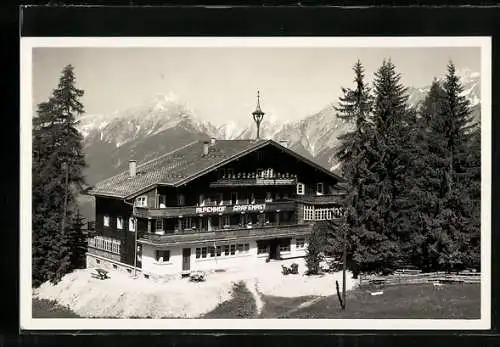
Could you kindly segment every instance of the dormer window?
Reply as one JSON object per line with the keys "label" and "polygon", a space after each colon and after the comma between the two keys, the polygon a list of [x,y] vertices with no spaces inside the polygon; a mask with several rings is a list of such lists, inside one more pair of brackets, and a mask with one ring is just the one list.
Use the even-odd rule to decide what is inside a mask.
{"label": "dormer window", "polygon": [[317,195],[323,195],[324,193],[324,186],[323,182],[318,182],[316,187],[316,191]]}
{"label": "dormer window", "polygon": [[297,195],[304,195],[305,193],[305,185],[302,183],[297,183]]}
{"label": "dormer window", "polygon": [[138,207],[147,207],[147,196],[140,196],[135,199],[135,206]]}

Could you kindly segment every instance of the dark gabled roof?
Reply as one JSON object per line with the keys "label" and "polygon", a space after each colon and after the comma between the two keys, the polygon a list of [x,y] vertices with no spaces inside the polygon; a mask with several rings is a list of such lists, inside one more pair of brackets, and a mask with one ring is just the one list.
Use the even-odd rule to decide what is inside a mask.
{"label": "dark gabled roof", "polygon": [[218,140],[209,147],[209,155],[203,156],[203,141],[196,141],[137,166],[137,173],[135,177],[129,177],[128,170],[107,179],[98,183],[88,192],[92,195],[105,196],[120,198],[128,198],[159,185],[181,186],[229,162],[267,145],[273,145],[309,164],[316,167],[338,180],[343,179],[322,166],[271,140]]}

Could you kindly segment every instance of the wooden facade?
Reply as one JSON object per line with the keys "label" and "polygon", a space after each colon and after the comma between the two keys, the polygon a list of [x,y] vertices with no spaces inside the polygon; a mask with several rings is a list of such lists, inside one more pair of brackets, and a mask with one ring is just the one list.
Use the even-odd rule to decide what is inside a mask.
{"label": "wooden facade", "polygon": [[[190,173],[195,178],[180,185],[164,184],[160,182],[127,198],[113,198],[96,195],[96,232],[99,236],[120,241],[120,259],[123,264],[141,267],[142,247],[176,247],[186,254],[192,245],[202,246],[232,240],[250,240],[259,242],[259,247],[278,249],[283,240],[289,243],[292,238],[304,238],[312,229],[315,215],[308,212],[315,207],[323,209],[317,216],[323,216],[324,209],[339,207],[342,195],[337,178],[298,156],[293,156],[273,144],[258,149],[201,175],[196,172]],[[328,218],[339,217],[328,210]],[[130,223],[134,223],[134,230],[129,230]]]}

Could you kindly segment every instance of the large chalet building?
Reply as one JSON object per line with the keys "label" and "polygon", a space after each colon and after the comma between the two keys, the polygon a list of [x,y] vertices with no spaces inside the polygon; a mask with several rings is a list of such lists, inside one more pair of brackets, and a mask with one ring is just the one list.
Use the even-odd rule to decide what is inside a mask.
{"label": "large chalet building", "polygon": [[258,262],[304,256],[309,234],[315,221],[340,218],[343,191],[338,185],[343,179],[322,166],[288,148],[286,144],[259,138],[259,129],[263,114],[259,102],[253,116],[257,126],[257,140],[218,140],[214,138],[191,143],[138,166],[134,160],[129,161],[129,170],[96,184],[89,192],[95,197],[95,234],[88,241],[87,267],[115,268],[141,274],[147,278],[164,279],[181,276],[195,270],[207,271],[251,266]]}

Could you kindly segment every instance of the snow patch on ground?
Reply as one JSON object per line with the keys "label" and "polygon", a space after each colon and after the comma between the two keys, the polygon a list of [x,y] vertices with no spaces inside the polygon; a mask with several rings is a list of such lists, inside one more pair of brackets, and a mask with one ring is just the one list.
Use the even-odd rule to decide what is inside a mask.
{"label": "snow patch on ground", "polygon": [[[126,273],[117,271],[110,271],[110,278],[106,280],[92,278],[92,269],[77,270],[67,275],[56,285],[46,283],[34,291],[34,296],[42,299],[55,300],[60,304],[69,307],[79,315],[86,317],[145,317],[160,318],[165,317],[196,318],[212,310],[221,303],[231,298],[233,284],[243,281],[255,299],[258,313],[260,313],[264,304],[260,294],[280,297],[325,296],[336,294],[335,280],[342,281],[342,272],[312,276],[305,276],[305,263],[303,258],[265,263],[265,261],[249,269],[234,269],[223,272],[207,273],[205,282],[195,283],[185,278],[161,283],[140,277],[135,279]],[[289,266],[294,262],[299,264],[299,275],[281,275],[281,265]],[[358,284],[348,273],[346,289],[350,290]]]}

